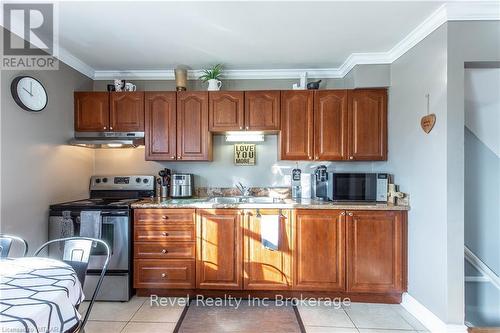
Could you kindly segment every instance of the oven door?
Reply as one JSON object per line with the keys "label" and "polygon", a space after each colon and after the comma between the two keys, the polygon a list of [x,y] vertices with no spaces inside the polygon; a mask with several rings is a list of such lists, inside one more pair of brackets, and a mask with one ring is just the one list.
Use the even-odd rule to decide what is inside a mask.
{"label": "oven door", "polygon": [[[105,210],[101,211],[102,220],[101,239],[105,241],[110,248],[111,254],[110,261],[108,267],[108,271],[123,272],[129,271],[129,257],[131,249],[130,236],[130,210],[122,209],[120,210]],[[63,220],[61,212],[51,212],[49,220],[49,240],[70,236],[62,231],[62,222]],[[88,270],[93,271],[100,271],[105,263],[105,248],[98,244],[92,249],[91,256],[89,261]],[[73,224],[74,236],[80,236],[80,210],[71,210],[71,217]],[[62,258],[62,245],[51,244],[49,248],[49,256],[56,258]]]}
{"label": "oven door", "polygon": [[[101,239],[107,243],[110,249],[111,255],[108,267],[108,271],[121,271],[125,272],[129,270],[129,256],[130,246],[129,242],[130,238],[130,220],[128,211],[111,211],[107,212],[103,211],[101,214],[102,220]],[[92,251],[88,266],[88,270],[101,270],[105,262],[106,258],[104,247],[98,244]]]}
{"label": "oven door", "polygon": [[332,190],[332,201],[350,201],[371,202],[375,202],[377,198],[377,178],[375,173],[333,173]]}

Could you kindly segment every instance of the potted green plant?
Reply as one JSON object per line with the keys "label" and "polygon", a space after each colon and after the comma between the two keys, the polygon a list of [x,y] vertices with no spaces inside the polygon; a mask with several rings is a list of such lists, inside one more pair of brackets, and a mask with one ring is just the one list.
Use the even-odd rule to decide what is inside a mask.
{"label": "potted green plant", "polygon": [[204,69],[202,75],[198,78],[204,82],[208,82],[208,89],[206,90],[212,91],[216,91],[220,90],[222,83],[220,80],[221,74],[222,76],[222,71],[223,67],[222,64],[217,64],[208,69]]}

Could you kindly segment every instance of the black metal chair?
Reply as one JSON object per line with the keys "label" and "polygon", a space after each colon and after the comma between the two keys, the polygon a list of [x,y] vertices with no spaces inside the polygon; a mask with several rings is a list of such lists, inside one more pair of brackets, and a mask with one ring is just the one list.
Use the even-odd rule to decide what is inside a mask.
{"label": "black metal chair", "polygon": [[50,245],[56,243],[64,243],[63,256],[62,261],[71,266],[75,271],[82,286],[83,287],[93,244],[94,242],[100,244],[105,248],[106,258],[101,274],[85,314],[84,318],[75,329],[74,332],[82,332],[88,320],[94,303],[104,278],[110,258],[110,248],[103,240],[84,237],[70,237],[68,238],[55,239],[45,243],[35,251],[34,256],[38,256],[41,251]]}
{"label": "black metal chair", "polygon": [[28,251],[28,246],[27,242],[23,239],[17,236],[5,234],[0,234],[0,258],[4,258],[8,257],[11,247],[11,246],[14,241],[18,241],[18,242],[23,244],[24,249],[23,256],[27,256],[26,255]]}

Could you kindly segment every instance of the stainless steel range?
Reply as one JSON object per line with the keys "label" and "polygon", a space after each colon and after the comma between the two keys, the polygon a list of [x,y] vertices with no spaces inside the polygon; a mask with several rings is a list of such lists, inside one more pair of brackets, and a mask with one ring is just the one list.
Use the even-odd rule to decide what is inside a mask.
{"label": "stainless steel range", "polygon": [[[80,236],[81,211],[98,211],[101,220],[100,238],[106,242],[112,251],[108,269],[98,296],[97,300],[120,301],[128,301],[132,295],[132,269],[131,265],[132,251],[132,213],[130,204],[142,198],[154,196],[155,181],[154,176],[134,175],[130,176],[92,176],[90,183],[90,198],[82,200],[51,205],[49,216],[49,239],[67,237],[71,235]],[[84,287],[84,295],[91,295],[99,277],[100,271],[105,259],[103,249],[96,247],[92,252]],[[49,255],[59,256],[62,249],[57,245],[52,245],[49,249]]]}

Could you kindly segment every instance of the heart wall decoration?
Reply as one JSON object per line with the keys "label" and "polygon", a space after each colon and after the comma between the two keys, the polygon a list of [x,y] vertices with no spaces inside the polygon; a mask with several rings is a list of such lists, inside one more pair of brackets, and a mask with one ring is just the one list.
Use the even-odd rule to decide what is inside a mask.
{"label": "heart wall decoration", "polygon": [[427,134],[431,132],[436,122],[436,116],[434,113],[430,114],[430,94],[426,94],[425,96],[427,100],[427,115],[422,117],[421,120],[421,126],[425,133]]}
{"label": "heart wall decoration", "polygon": [[421,118],[421,126],[424,131],[424,132],[428,134],[433,128],[435,124],[436,120],[436,115],[434,114],[430,114]]}

